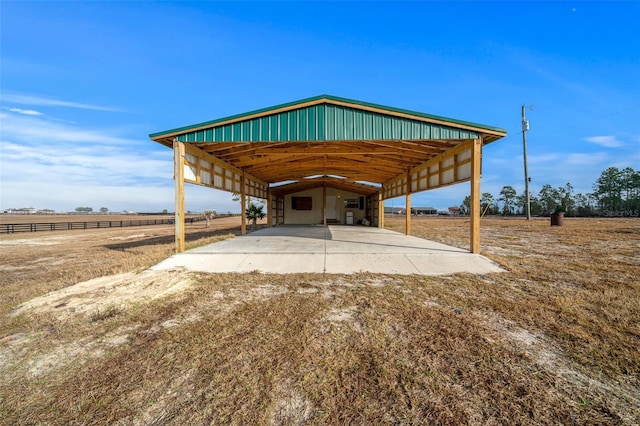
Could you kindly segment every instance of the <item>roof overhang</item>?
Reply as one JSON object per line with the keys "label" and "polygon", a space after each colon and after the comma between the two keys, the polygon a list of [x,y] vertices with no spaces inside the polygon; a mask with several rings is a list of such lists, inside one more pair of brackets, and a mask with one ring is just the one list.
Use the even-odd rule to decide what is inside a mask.
{"label": "roof overhang", "polygon": [[[368,182],[380,185],[398,178],[435,159],[446,159],[447,153],[460,152],[460,148],[471,140],[481,139],[485,145],[506,136],[505,129],[454,119],[326,95],[315,97],[184,127],[151,134],[149,138],[170,148],[175,141],[182,142],[205,153],[226,164],[270,185],[278,182],[295,181],[302,187],[328,185],[351,185],[357,182]],[[304,179],[309,176],[332,176],[343,176],[341,184],[333,179]]]}

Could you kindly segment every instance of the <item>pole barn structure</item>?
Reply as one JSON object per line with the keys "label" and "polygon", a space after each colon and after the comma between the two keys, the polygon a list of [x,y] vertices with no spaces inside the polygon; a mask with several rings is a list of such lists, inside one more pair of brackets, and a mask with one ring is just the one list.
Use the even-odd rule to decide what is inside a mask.
{"label": "pole barn structure", "polygon": [[[480,183],[482,147],[505,136],[507,130],[475,123],[327,95],[323,95],[193,125],[151,134],[151,139],[174,150],[176,252],[183,252],[185,248],[184,209],[184,182],[240,194],[242,219],[241,232],[246,233],[245,197],[255,197],[267,200],[267,223],[269,227],[284,224],[304,224],[352,223],[356,220],[384,227],[384,200],[405,196],[407,213],[411,211],[411,194],[470,181],[470,252],[479,254],[480,212]],[[405,234],[411,233],[411,215],[406,214]]]}

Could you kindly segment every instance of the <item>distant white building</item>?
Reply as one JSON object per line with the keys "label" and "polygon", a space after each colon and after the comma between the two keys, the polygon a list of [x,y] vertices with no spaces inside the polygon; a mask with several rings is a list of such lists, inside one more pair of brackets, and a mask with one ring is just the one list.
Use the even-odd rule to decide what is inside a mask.
{"label": "distant white building", "polygon": [[4,211],[4,214],[12,214],[21,215],[36,214],[37,212],[36,208],[31,207],[29,208],[8,209]]}

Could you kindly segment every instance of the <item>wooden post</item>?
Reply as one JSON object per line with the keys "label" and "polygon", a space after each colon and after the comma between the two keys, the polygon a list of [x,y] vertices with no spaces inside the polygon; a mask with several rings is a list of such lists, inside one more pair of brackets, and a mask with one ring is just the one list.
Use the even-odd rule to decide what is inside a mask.
{"label": "wooden post", "polygon": [[326,187],[326,183],[323,182],[323,214],[322,212],[323,220],[323,225],[326,226],[327,226],[327,211],[326,200],[327,194]]}
{"label": "wooden post", "polygon": [[241,235],[246,235],[246,191],[245,174],[244,169],[242,173],[241,188]]}
{"label": "wooden post", "polygon": [[384,208],[383,189],[378,194],[378,227],[380,228],[384,228],[384,221],[385,217]]}
{"label": "wooden post", "polygon": [[268,184],[267,189],[267,216],[266,214],[267,220],[267,226],[268,228],[272,227],[272,196],[270,187]]}
{"label": "wooden post", "polygon": [[276,207],[276,219],[275,217],[276,226],[279,226],[280,224],[280,197],[278,196],[275,197]]}
{"label": "wooden post", "polygon": [[471,253],[480,253],[480,189],[481,167],[482,143],[482,139],[474,139],[472,147],[471,178],[470,195],[470,249]]}
{"label": "wooden post", "polygon": [[411,235],[411,178],[411,174],[407,172],[406,192],[405,201],[406,207],[405,230],[405,235]]}
{"label": "wooden post", "polygon": [[174,160],[175,201],[175,214],[174,218],[175,230],[175,249],[176,253],[181,253],[185,251],[185,237],[184,214],[184,165],[185,147],[183,142],[179,142],[175,138],[173,142]]}

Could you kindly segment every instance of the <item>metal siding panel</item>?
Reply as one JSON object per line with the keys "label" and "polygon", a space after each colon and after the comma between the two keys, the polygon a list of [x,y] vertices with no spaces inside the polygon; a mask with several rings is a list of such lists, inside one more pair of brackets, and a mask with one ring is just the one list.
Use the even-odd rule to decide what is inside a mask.
{"label": "metal siding panel", "polygon": [[295,110],[288,113],[289,133],[289,140],[298,141],[300,140],[299,129],[297,124],[298,122],[298,112],[299,111]]}
{"label": "metal siding panel", "polygon": [[356,114],[354,114],[354,110],[350,109],[346,110],[345,109],[346,129],[349,135],[347,135],[349,140],[355,140],[356,138],[355,125],[355,121],[360,117],[356,117]]}
{"label": "metal siding panel", "polygon": [[278,141],[279,139],[278,134],[279,136],[279,126],[278,128],[279,122],[278,117],[279,116],[275,115],[270,117],[268,140],[271,141]]}
{"label": "metal siding panel", "polygon": [[309,140],[318,140],[318,129],[317,116],[317,112],[318,106],[314,106],[309,108],[308,109],[307,125],[308,127],[308,136]]}
{"label": "metal siding panel", "polygon": [[343,108],[342,111],[342,115],[343,123],[341,131],[343,140],[353,140],[352,127],[350,123],[350,109]]}
{"label": "metal siding panel", "polygon": [[316,126],[318,133],[317,140],[322,141],[326,140],[326,129],[327,123],[325,119],[326,105],[322,104],[323,105],[318,105],[317,110],[317,115],[316,120],[317,124]]}
{"label": "metal siding panel", "polygon": [[351,128],[352,128],[352,132],[351,132],[353,140],[358,140],[362,139],[362,133],[363,124],[365,119],[365,115],[355,111],[353,113]]}
{"label": "metal siding panel", "polygon": [[411,126],[411,133],[413,138],[415,139],[419,139],[421,138],[422,130],[422,126],[418,123],[413,122]]}
{"label": "metal siding panel", "polygon": [[250,141],[252,140],[251,135],[252,122],[253,120],[249,121],[247,121],[242,123],[242,140],[245,141]]}
{"label": "metal siding panel", "polygon": [[299,136],[299,140],[309,140],[309,134],[307,125],[308,107],[299,112],[297,119],[297,124]]}
{"label": "metal siding panel", "polygon": [[289,114],[286,113],[282,114],[278,114],[278,121],[280,128],[280,134],[278,138],[279,141],[285,141],[289,140],[289,126],[288,115]]}
{"label": "metal siding panel", "polygon": [[261,129],[262,120],[260,119],[253,119],[251,125],[251,141],[259,141],[262,134]]}
{"label": "metal siding panel", "polygon": [[324,113],[325,133],[325,140],[335,140],[336,136],[335,137],[336,116],[335,107],[329,105],[325,105]]}
{"label": "metal siding panel", "polygon": [[343,108],[341,108],[341,123],[342,123],[339,129],[340,131],[341,140],[351,140],[349,121],[349,109]]}
{"label": "metal siding panel", "polygon": [[392,131],[391,120],[388,116],[383,116],[382,119],[382,135],[381,139],[383,139],[387,140],[392,138]]}
{"label": "metal siding panel", "polygon": [[177,136],[178,140],[188,142],[286,141],[323,140],[384,140],[447,139],[474,139],[479,137],[478,132],[442,125],[420,122],[407,118],[399,117],[332,104],[319,104],[302,108],[212,128],[202,129]]}
{"label": "metal siding panel", "polygon": [[366,114],[354,114],[354,121],[353,125],[354,131],[354,139],[358,139],[359,140],[363,139],[363,133],[364,125],[366,118]]}
{"label": "metal siding panel", "polygon": [[415,139],[415,134],[413,126],[413,122],[410,120],[403,120],[403,138],[408,139]]}
{"label": "metal siding panel", "polygon": [[242,128],[241,123],[234,123],[232,126],[232,141],[241,141],[242,139]]}
{"label": "metal siding panel", "polygon": [[345,124],[344,119],[344,108],[335,108],[334,131],[334,139],[339,140],[345,140],[344,128]]}
{"label": "metal siding panel", "polygon": [[223,141],[228,142],[232,141],[232,130],[230,126],[224,126],[223,129]]}
{"label": "metal siding panel", "polygon": [[373,116],[373,133],[371,137],[373,139],[382,139],[383,137],[383,126],[384,128],[383,120],[382,116],[376,114],[374,115]]}
{"label": "metal siding panel", "polygon": [[426,139],[430,138],[431,134],[431,126],[418,123],[418,127],[419,139]]}
{"label": "metal siding panel", "polygon": [[270,117],[261,117],[260,119],[259,117],[260,125],[260,135],[259,133],[260,140],[265,141],[269,140],[270,130]]}
{"label": "metal siding panel", "polygon": [[373,129],[373,119],[372,114],[368,113],[364,114],[363,115],[362,130],[362,134],[361,138],[364,139],[372,139]]}

